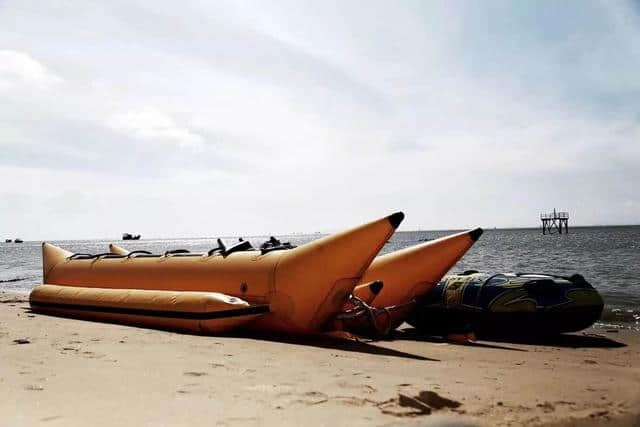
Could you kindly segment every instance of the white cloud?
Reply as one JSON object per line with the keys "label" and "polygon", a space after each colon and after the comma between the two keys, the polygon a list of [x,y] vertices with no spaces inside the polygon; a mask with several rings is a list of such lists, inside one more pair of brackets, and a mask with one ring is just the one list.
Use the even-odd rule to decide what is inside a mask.
{"label": "white cloud", "polygon": [[[406,210],[405,228],[536,225],[538,210],[556,207],[572,211],[572,217],[585,222],[640,222],[629,182],[637,182],[640,157],[640,96],[637,75],[640,57],[637,7],[632,4],[557,5],[551,17],[544,7],[515,2],[496,7],[416,2],[277,2],[155,3],[152,9],[143,2],[88,3],[63,7],[26,1],[5,4],[0,15],[0,36],[4,49],[0,63],[0,194],[27,194],[34,212],[70,207],[78,220],[56,226],[57,237],[96,236],[115,228],[138,229],[146,235],[201,235],[214,224],[221,233],[309,231],[334,229],[401,209]],[[0,227],[46,231],[47,223],[6,203]],[[104,215],[104,206],[125,206],[122,216]],[[186,211],[212,213],[183,220]],[[610,211],[588,207],[610,205]]]}
{"label": "white cloud", "polygon": [[61,82],[61,78],[57,76],[37,61],[33,59],[30,55],[24,52],[12,50],[0,50],[0,90],[6,89],[10,89],[23,86],[39,89],[44,89]]}
{"label": "white cloud", "polygon": [[108,120],[108,125],[114,130],[139,140],[162,143],[170,142],[176,143],[179,147],[196,151],[201,151],[205,142],[204,138],[184,127],[179,126],[172,117],[158,110],[151,108],[145,108],[141,110],[115,114]]}

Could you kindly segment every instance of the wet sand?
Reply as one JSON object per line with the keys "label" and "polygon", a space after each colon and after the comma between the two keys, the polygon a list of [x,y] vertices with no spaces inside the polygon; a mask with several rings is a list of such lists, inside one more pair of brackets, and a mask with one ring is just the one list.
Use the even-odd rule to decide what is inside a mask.
{"label": "wet sand", "polygon": [[402,328],[393,341],[357,341],[323,337],[219,337],[191,335],[31,314],[25,296],[0,292],[0,415],[3,425],[92,426],[135,425],[449,425],[453,421],[476,425],[640,425],[640,333],[592,329],[550,342],[518,343],[480,341],[466,346],[418,337],[411,328]]}

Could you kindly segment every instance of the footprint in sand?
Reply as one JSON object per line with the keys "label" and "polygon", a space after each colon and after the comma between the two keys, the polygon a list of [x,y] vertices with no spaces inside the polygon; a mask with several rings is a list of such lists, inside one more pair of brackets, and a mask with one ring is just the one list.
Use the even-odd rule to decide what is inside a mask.
{"label": "footprint in sand", "polygon": [[569,401],[560,400],[553,402],[558,405],[576,405],[576,402],[572,401]]}
{"label": "footprint in sand", "polygon": [[261,424],[259,417],[233,417],[218,421],[218,424],[223,426],[234,425],[244,426],[249,425],[256,425]]}
{"label": "footprint in sand", "polygon": [[432,391],[421,391],[417,398],[421,401],[425,403],[434,409],[450,408],[452,409],[460,407],[462,405],[460,402],[443,397]]}
{"label": "footprint in sand", "polygon": [[337,384],[340,388],[355,389],[361,392],[362,393],[369,394],[377,392],[377,389],[369,385],[365,384],[356,384],[350,383],[346,381],[339,381]]}
{"label": "footprint in sand", "polygon": [[311,406],[327,402],[328,400],[328,396],[322,392],[314,391],[309,391],[311,392],[306,392],[302,394],[302,398],[294,400],[293,403],[301,403],[308,406]]}
{"label": "footprint in sand", "polygon": [[537,407],[542,409],[545,413],[550,413],[554,411],[555,411],[555,406],[549,402],[546,401],[542,403],[539,403],[536,405]]}
{"label": "footprint in sand", "polygon": [[360,398],[353,396],[335,396],[330,399],[339,401],[338,402],[348,406],[352,406],[359,407],[364,406],[368,404],[373,404],[375,405],[379,403],[370,399],[364,398]]}
{"label": "footprint in sand", "polygon": [[182,385],[176,392],[180,394],[190,394],[194,393],[199,394],[206,394],[207,392],[206,386],[200,383],[189,383]]}
{"label": "footprint in sand", "polygon": [[187,372],[183,372],[183,375],[188,376],[198,377],[207,375],[207,373],[205,372],[185,371]]}
{"label": "footprint in sand", "polygon": [[399,393],[397,398],[387,400],[376,405],[383,414],[390,415],[396,417],[413,417],[425,415],[429,415],[431,412],[431,408],[427,405],[421,402],[414,397]]}
{"label": "footprint in sand", "polygon": [[606,419],[608,419],[609,411],[605,410],[599,410],[599,411],[589,414],[589,417],[594,418],[598,417],[602,417]]}
{"label": "footprint in sand", "polygon": [[432,411],[447,408],[455,410],[462,405],[460,402],[443,397],[432,391],[422,391],[416,396],[410,396],[405,394],[399,393],[397,398],[378,403],[376,406],[385,414],[397,417],[414,417],[428,415],[432,413]]}
{"label": "footprint in sand", "polygon": [[84,351],[83,353],[82,351],[82,356],[89,359],[100,359],[106,356],[104,355],[106,354],[96,353],[95,353],[91,351]]}

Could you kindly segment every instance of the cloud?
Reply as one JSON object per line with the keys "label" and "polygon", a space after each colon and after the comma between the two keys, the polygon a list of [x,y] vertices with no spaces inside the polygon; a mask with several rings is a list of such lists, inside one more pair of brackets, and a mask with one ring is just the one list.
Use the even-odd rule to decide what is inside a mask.
{"label": "cloud", "polygon": [[[640,222],[628,183],[639,179],[636,171],[640,158],[640,83],[636,76],[640,63],[640,36],[637,4],[627,2],[533,5],[514,2],[498,2],[481,6],[410,1],[398,5],[385,2],[228,2],[205,3],[188,1],[173,3],[118,2],[71,5],[23,1],[3,3],[0,25],[4,61],[0,61],[0,175],[0,194],[28,194],[31,209],[58,215],[57,237],[108,235],[110,229],[139,229],[146,235],[201,235],[212,228],[224,234],[332,230],[401,209],[407,212],[406,229],[537,225],[538,211],[555,207],[569,211],[580,223]],[[46,223],[0,199],[5,217],[0,227],[30,229],[46,232]],[[104,206],[123,206],[125,214],[104,215]],[[66,205],[76,220],[61,220]]]}
{"label": "cloud", "polygon": [[173,118],[157,110],[151,108],[147,108],[142,110],[115,114],[108,120],[108,125],[114,130],[122,133],[128,136],[145,141],[158,142],[162,143],[167,142],[177,143],[179,147],[189,149],[195,151],[201,151],[206,140],[201,136],[185,128],[177,125]]}
{"label": "cloud", "polygon": [[41,89],[45,89],[61,82],[61,79],[35,60],[27,53],[13,50],[0,50],[0,90],[14,89],[22,86],[32,88]]}

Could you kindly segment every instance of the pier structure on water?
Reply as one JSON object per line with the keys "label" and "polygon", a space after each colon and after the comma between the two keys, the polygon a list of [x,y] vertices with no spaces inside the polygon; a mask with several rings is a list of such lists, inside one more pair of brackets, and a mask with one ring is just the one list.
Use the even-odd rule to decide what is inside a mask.
{"label": "pier structure on water", "polygon": [[569,212],[556,212],[555,207],[552,213],[544,213],[540,214],[540,218],[542,222],[542,228],[543,234],[553,234],[557,231],[561,235],[563,232],[563,228],[565,233],[568,233],[569,229],[568,225],[569,217]]}

